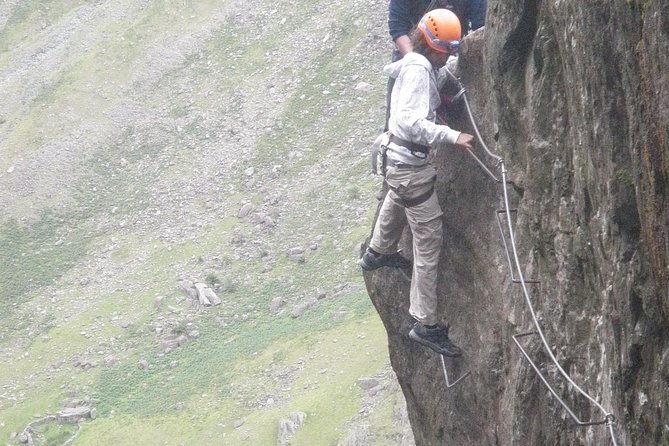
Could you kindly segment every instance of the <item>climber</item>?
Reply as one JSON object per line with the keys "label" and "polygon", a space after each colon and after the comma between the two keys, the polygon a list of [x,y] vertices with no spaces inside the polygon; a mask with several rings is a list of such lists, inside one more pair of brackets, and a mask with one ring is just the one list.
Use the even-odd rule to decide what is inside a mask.
{"label": "climber", "polygon": [[[392,54],[392,62],[397,61],[412,49],[411,42],[409,35],[422,16],[431,10],[440,8],[453,10],[462,24],[461,30],[463,37],[470,28],[472,31],[484,26],[487,4],[487,0],[390,0],[388,4],[388,30],[394,44],[394,50]],[[389,78],[386,93],[386,112],[385,129],[386,131],[390,112],[390,99],[394,82],[394,78]]]}
{"label": "climber", "polygon": [[385,180],[390,188],[381,207],[369,246],[358,263],[364,270],[371,271],[384,266],[408,268],[412,265],[396,249],[404,227],[408,221],[413,237],[413,266],[409,312],[417,320],[409,334],[412,339],[446,356],[461,356],[461,349],[452,344],[448,336],[448,328],[438,325],[437,310],[437,291],[438,265],[442,241],[442,212],[435,192],[436,170],[428,162],[427,158],[430,147],[437,148],[447,144],[463,149],[473,149],[474,137],[434,122],[440,98],[437,86],[437,72],[458,49],[461,29],[459,21],[454,13],[445,9],[436,9],[425,14],[411,36],[413,50],[402,59],[385,67],[384,71],[397,81],[391,97],[392,106],[389,123],[390,141],[387,146]]}
{"label": "climber", "polygon": [[434,9],[450,9],[458,16],[462,26],[461,30],[463,38],[468,32],[484,26],[487,6],[487,0],[390,0],[388,4],[388,30],[398,52],[403,55],[411,50],[411,45],[409,35],[422,16],[427,12]]}

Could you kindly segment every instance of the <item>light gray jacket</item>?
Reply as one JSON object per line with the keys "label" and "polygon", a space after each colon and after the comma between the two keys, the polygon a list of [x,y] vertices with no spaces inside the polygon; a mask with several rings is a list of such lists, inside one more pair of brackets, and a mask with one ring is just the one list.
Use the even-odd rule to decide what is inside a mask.
{"label": "light gray jacket", "polygon": [[[438,72],[434,70],[427,58],[417,53],[410,52],[398,61],[384,67],[384,71],[388,76],[396,78],[391,97],[391,111],[388,127],[390,132],[399,138],[419,144],[434,147],[446,144],[454,144],[461,133],[445,125],[440,125],[435,123],[437,109],[441,102],[438,86],[442,83]],[[427,162],[426,158],[416,156],[404,147],[391,143],[388,147],[388,157],[397,162],[415,165],[421,165]]]}

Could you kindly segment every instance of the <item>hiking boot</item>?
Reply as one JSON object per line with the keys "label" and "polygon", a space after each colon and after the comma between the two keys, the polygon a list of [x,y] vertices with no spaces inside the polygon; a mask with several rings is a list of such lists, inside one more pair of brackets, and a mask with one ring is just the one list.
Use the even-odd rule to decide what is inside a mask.
{"label": "hiking boot", "polygon": [[428,347],[436,352],[445,356],[454,357],[458,357],[462,355],[462,350],[451,342],[448,336],[448,327],[435,326],[434,328],[429,327],[417,322],[409,333],[409,337],[413,340],[423,345]]}
{"label": "hiking boot", "polygon": [[410,261],[401,256],[399,252],[387,255],[376,253],[369,248],[368,247],[358,263],[364,270],[369,271],[375,270],[384,266],[409,269],[411,265]]}

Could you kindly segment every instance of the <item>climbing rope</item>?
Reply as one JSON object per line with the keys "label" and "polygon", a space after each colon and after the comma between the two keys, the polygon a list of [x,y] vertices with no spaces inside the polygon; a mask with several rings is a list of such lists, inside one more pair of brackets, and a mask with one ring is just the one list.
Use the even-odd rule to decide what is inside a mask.
{"label": "climbing rope", "polygon": [[[495,161],[501,172],[501,180],[496,177],[472,151],[468,150],[470,154],[493,180],[502,184],[504,203],[504,209],[497,211],[496,216],[510,269],[512,281],[521,285],[524,298],[532,318],[535,331],[513,335],[512,338],[533,369],[550,392],[559,402],[575,422],[580,426],[607,425],[613,446],[617,446],[616,436],[614,431],[615,417],[577,384],[573,380],[562,367],[555,356],[546,339],[531,301],[527,287],[527,283],[532,283],[537,281],[528,281],[524,278],[517,250],[511,217],[513,211],[509,205],[507,181],[507,171],[503,159],[489,150],[479,131],[466,95],[466,91],[459,79],[446,67],[446,72],[457,84],[460,89],[456,97],[462,97],[466,110],[477,140],[488,156]],[[517,339],[532,335],[538,335],[546,352],[561,374],[568,383],[602,412],[604,419],[597,421],[581,421],[548,382],[536,364],[530,357]],[[513,267],[509,253],[509,249],[499,219],[499,214],[505,214],[511,251],[513,255]],[[442,363],[447,383],[448,379],[443,357]],[[514,266],[517,274],[517,280],[514,276]]]}

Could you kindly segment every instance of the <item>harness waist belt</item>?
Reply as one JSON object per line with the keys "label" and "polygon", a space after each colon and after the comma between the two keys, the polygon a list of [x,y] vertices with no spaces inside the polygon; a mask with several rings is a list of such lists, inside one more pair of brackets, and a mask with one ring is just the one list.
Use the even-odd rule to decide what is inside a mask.
{"label": "harness waist belt", "polygon": [[427,163],[419,164],[421,165],[416,165],[398,162],[395,161],[389,157],[387,159],[387,164],[398,169],[419,169],[424,167],[428,164]]}
{"label": "harness waist belt", "polygon": [[416,197],[409,199],[405,199],[401,197],[400,198],[402,202],[405,207],[413,207],[421,204],[427,201],[431,197],[434,192],[434,185],[429,190],[422,194]]}
{"label": "harness waist belt", "polygon": [[390,133],[390,142],[394,143],[400,146],[402,146],[409,150],[413,152],[428,153],[429,151],[429,146],[422,145],[405,140],[394,135]]}

